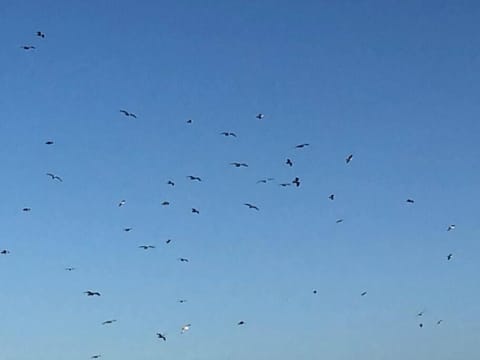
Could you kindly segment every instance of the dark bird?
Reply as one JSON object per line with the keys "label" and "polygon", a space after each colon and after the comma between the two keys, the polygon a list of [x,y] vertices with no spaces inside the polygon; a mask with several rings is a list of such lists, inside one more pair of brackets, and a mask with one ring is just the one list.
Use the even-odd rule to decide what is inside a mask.
{"label": "dark bird", "polygon": [[10,251],[5,249],[1,250],[0,253],[1,255],[5,255],[10,254]]}
{"label": "dark bird", "polygon": [[129,117],[137,118],[137,116],[133,113],[129,112],[125,110],[118,110],[126,116]]}
{"label": "dark bird", "polygon": [[286,187],[291,185],[291,183],[280,183],[279,186]]}
{"label": "dark bird", "polygon": [[102,355],[99,354],[91,356],[91,359],[97,359],[101,357],[101,356]]}
{"label": "dark bird", "polygon": [[170,205],[170,202],[166,201],[164,201],[160,204],[163,206],[167,206]]}
{"label": "dark bird", "polygon": [[240,321],[236,324],[238,325],[241,326],[239,325],[243,325],[246,323],[244,321]]}
{"label": "dark bird", "polygon": [[437,321],[437,325],[439,325],[444,321],[440,319],[440,320]]}
{"label": "dark bird", "polygon": [[266,183],[270,181],[274,180],[274,178],[267,178],[265,179],[261,179],[257,181],[257,185],[259,183]]}
{"label": "dark bird", "polygon": [[57,181],[63,182],[63,180],[58,176],[51,173],[47,173],[46,175],[51,177],[52,180],[59,180]]}
{"label": "dark bird", "polygon": [[447,260],[451,260],[453,256],[453,254],[451,253],[447,255]]}
{"label": "dark bird", "polygon": [[253,209],[259,211],[259,208],[256,206],[252,204],[248,203],[244,203],[244,205],[248,207],[249,209]]}
{"label": "dark bird", "polygon": [[419,327],[422,328],[423,328],[423,323],[419,323]]}
{"label": "dark bird", "polygon": [[168,185],[175,186],[175,183],[173,181],[169,180],[167,183]]}
{"label": "dark bird", "polygon": [[200,181],[198,182],[202,181],[200,177],[194,176],[189,175],[188,177],[187,175],[187,178],[193,181]]}
{"label": "dark bird", "polygon": [[26,207],[22,209],[22,211],[27,212],[31,211],[31,208]]}
{"label": "dark bird", "polygon": [[158,338],[163,340],[166,341],[166,336],[160,333],[156,333],[156,335]]}
{"label": "dark bird", "polygon": [[36,34],[38,37],[45,38],[45,34],[43,32],[39,31],[37,31]]}
{"label": "dark bird", "polygon": [[133,229],[131,228],[124,228],[123,230],[126,232],[129,232]]}
{"label": "dark bird", "polygon": [[20,47],[25,50],[29,50],[36,49],[35,46],[29,45],[24,45]]}
{"label": "dark bird", "polygon": [[234,163],[230,163],[230,165],[232,165],[236,167],[248,167],[248,164],[244,163],[232,162]]}
{"label": "dark bird", "polygon": [[177,259],[181,262],[188,262],[190,261],[186,258],[179,258]]}
{"label": "dark bird", "polygon": [[64,269],[67,271],[73,271],[77,269],[73,267],[72,267],[68,267]]}
{"label": "dark bird", "polygon": [[318,291],[315,289],[313,290],[313,294],[317,294]]}
{"label": "dark bird", "polygon": [[450,225],[449,225],[447,229],[447,231],[450,231],[455,230],[456,225],[454,224]]}
{"label": "dark bird", "polygon": [[295,148],[303,148],[310,145],[309,143],[301,143],[303,144],[296,145]]}
{"label": "dark bird", "polygon": [[145,250],[151,249],[155,248],[155,246],[149,245],[140,245],[142,246],[138,246],[138,248],[141,248]]}
{"label": "dark bird", "polygon": [[111,320],[107,320],[103,322],[102,321],[102,325],[112,324],[113,323],[117,321],[118,320],[113,319]]}
{"label": "dark bird", "polygon": [[192,124],[193,120],[190,119],[185,122],[188,124]]}
{"label": "dark bird", "polygon": [[367,291],[365,291],[360,294],[361,296],[365,296],[367,293]]}
{"label": "dark bird", "polygon": [[221,132],[220,134],[225,136],[227,137],[231,136],[233,137],[237,137],[237,135],[235,133],[231,132]]}
{"label": "dark bird", "polygon": [[188,301],[185,299],[179,299],[178,302],[180,303],[184,303]]}
{"label": "dark bird", "polygon": [[45,142],[46,145],[50,145],[54,144],[54,141],[49,140]]}
{"label": "dark bird", "polygon": [[290,166],[291,168],[293,165],[293,163],[291,159],[287,158],[286,161],[286,165]]}
{"label": "dark bird", "polygon": [[295,187],[299,187],[300,185],[300,179],[298,177],[294,177],[296,178],[291,182],[297,186]]}
{"label": "dark bird", "polygon": [[260,113],[256,115],[256,118],[261,120],[262,119],[266,116],[265,115],[261,113]]}
{"label": "dark bird", "polygon": [[339,223],[341,223],[345,220],[343,219],[337,219],[336,221],[337,225]]}
{"label": "dark bird", "polygon": [[173,240],[169,239],[168,239],[164,242],[167,244],[168,244]]}
{"label": "dark bird", "polygon": [[89,291],[85,291],[84,294],[86,294],[88,296],[100,296],[102,295],[98,292],[96,292],[88,290]]}
{"label": "dark bird", "polygon": [[415,201],[412,199],[407,199],[406,202],[409,203],[413,204]]}
{"label": "dark bird", "polygon": [[191,211],[193,213],[200,214],[199,210],[198,210],[194,208],[192,208]]}
{"label": "dark bird", "polygon": [[423,315],[425,311],[423,309],[421,312],[417,313],[418,318],[419,317],[423,316]]}
{"label": "dark bird", "polygon": [[345,160],[347,165],[349,163],[351,162],[353,158],[353,154],[351,154],[347,156]]}
{"label": "dark bird", "polygon": [[328,198],[333,201],[335,197],[334,193],[333,195],[332,193],[331,196],[330,194]]}
{"label": "dark bird", "polygon": [[125,205],[126,204],[126,200],[121,200],[118,205],[118,207],[121,207]]}

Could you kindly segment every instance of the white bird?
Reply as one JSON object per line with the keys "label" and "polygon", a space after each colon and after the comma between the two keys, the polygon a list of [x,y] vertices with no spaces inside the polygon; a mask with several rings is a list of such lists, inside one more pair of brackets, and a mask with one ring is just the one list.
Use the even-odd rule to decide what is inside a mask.
{"label": "white bird", "polygon": [[455,230],[455,224],[452,224],[448,226],[447,231],[450,231]]}
{"label": "white bird", "polygon": [[126,200],[121,200],[118,205],[118,207],[120,207],[126,204]]}
{"label": "white bird", "polygon": [[181,334],[182,334],[189,330],[191,326],[191,324],[185,324],[187,325],[183,325],[181,329]]}

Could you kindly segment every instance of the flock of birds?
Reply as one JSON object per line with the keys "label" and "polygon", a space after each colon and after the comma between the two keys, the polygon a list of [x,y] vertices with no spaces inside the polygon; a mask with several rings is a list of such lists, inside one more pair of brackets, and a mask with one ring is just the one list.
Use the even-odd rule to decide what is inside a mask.
{"label": "flock of birds", "polygon": [[[301,179],[296,176],[289,182],[277,183],[282,187],[292,186],[301,187]],[[118,111],[126,117],[137,119],[137,115],[129,110],[121,109]],[[101,297],[101,292],[92,290],[87,290],[83,293],[88,297]],[[63,182],[63,178],[51,172],[45,174],[53,181]],[[167,341],[167,333],[158,331],[154,334],[156,338],[165,342]],[[179,327],[180,334],[184,334],[191,329],[192,324],[188,323]],[[237,138],[237,134],[230,131],[223,131],[218,134],[222,136]],[[230,165],[237,168],[248,167],[249,165],[244,162],[231,162]],[[276,180],[270,177],[257,180],[257,184],[265,184]],[[260,211],[260,209],[256,204],[249,203],[242,204],[251,210]],[[202,182],[202,178],[195,175],[187,175],[186,178],[191,181]],[[347,166],[354,160],[354,154],[348,154],[344,160]],[[155,245],[138,245],[138,249],[147,250],[155,249]],[[36,49],[36,45],[22,45],[21,48],[26,51],[30,51]],[[294,167],[294,160],[291,158],[286,158],[284,164],[289,167]],[[310,143],[302,143],[295,146],[295,149],[304,149],[310,146]],[[117,319],[110,319],[102,322],[101,325],[111,325],[117,322]],[[34,34],[41,39],[46,39],[45,33],[39,31]],[[118,202],[119,209],[127,205],[127,201],[123,199]],[[258,120],[265,120],[265,114],[259,113],[254,117]],[[7,249],[1,249],[0,255],[8,255],[12,252]],[[177,258],[178,262],[188,263],[190,259],[182,257]],[[445,230],[449,232],[455,230],[455,224],[450,224]],[[407,198],[406,203],[413,206],[415,199]],[[191,213],[196,214],[200,214],[199,209],[191,207]],[[176,183],[172,180],[168,180],[165,184],[174,187]],[[46,140],[45,145],[51,146],[56,143],[52,140]],[[335,194],[331,193],[327,198],[331,201],[335,201]],[[445,257],[447,261],[452,260],[454,254],[450,253]],[[236,326],[242,326],[247,323],[243,320],[236,322]],[[102,354],[91,355],[91,359],[96,359],[101,358]],[[416,314],[418,318],[422,318],[425,311],[423,310]],[[21,211],[26,212],[33,211],[30,207],[24,207]],[[77,269],[74,267],[66,267],[65,270],[70,272]],[[169,201],[165,201],[160,204],[165,207],[170,205]],[[362,291],[359,295],[363,297],[367,295],[368,291]],[[425,323],[418,321],[418,327],[423,328]],[[187,299],[178,299],[178,303],[186,303]],[[122,230],[129,233],[133,229],[129,227]],[[193,119],[187,119],[186,124],[193,124]],[[438,326],[444,321],[442,319],[435,321]],[[342,223],[345,219],[336,219],[337,224]],[[313,289],[313,295],[319,294],[317,290]],[[165,243],[170,244],[172,240],[168,238]]]}

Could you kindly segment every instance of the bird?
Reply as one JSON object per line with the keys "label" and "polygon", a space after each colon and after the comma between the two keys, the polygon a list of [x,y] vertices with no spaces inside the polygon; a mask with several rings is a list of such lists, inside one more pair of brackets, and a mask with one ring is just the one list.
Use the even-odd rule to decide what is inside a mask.
{"label": "bird", "polygon": [[26,207],[22,209],[22,211],[27,212],[31,211],[33,209]]}
{"label": "bird", "polygon": [[4,249],[0,251],[1,256],[2,255],[5,255],[10,254],[10,251],[6,249]]}
{"label": "bird", "polygon": [[67,271],[73,271],[77,269],[73,267],[72,267],[68,267],[64,269]]}
{"label": "bird", "polygon": [[187,178],[193,181],[197,181],[201,182],[202,181],[200,177],[190,175],[188,176],[187,177]]}
{"label": "bird", "polygon": [[137,247],[140,248],[141,248],[145,250],[152,249],[156,247],[152,245],[141,245]]}
{"label": "bird", "polygon": [[260,113],[256,115],[256,118],[261,120],[262,119],[266,116],[265,115],[261,113]]}
{"label": "bird", "polygon": [[409,198],[409,199],[406,200],[407,203],[409,203],[413,204],[415,201],[414,200]]}
{"label": "bird", "polygon": [[225,136],[227,137],[231,136],[233,137],[237,137],[237,135],[235,133],[231,132],[221,132],[220,134]]}
{"label": "bird", "polygon": [[102,321],[102,325],[112,324],[113,323],[117,321],[118,320],[113,319],[111,320],[107,320],[103,322]]}
{"label": "bird", "polygon": [[336,221],[337,225],[339,223],[341,223],[345,220],[343,219],[337,219]]}
{"label": "bird", "polygon": [[133,229],[131,228],[124,228],[123,230],[126,232],[129,232]]}
{"label": "bird", "polygon": [[195,209],[197,208],[192,208],[191,211],[193,213],[200,214],[199,210]]}
{"label": "bird", "polygon": [[365,296],[367,293],[367,291],[365,291],[360,294],[361,296]]}
{"label": "bird", "polygon": [[291,159],[287,158],[285,163],[287,163],[285,164],[291,167],[293,166],[293,163]]}
{"label": "bird", "polygon": [[101,356],[102,355],[99,354],[91,356],[91,359],[97,359],[101,357]]}
{"label": "bird", "polygon": [[447,231],[450,231],[455,230],[456,225],[454,224],[452,224],[448,226]]}
{"label": "bird", "polygon": [[61,182],[63,182],[62,178],[61,178],[58,176],[51,173],[46,173],[46,175],[51,177],[52,180],[57,180]]}
{"label": "bird", "polygon": [[423,323],[419,323],[419,327],[422,328],[423,328]]}
{"label": "bird", "polygon": [[133,113],[129,112],[125,110],[118,110],[126,116],[129,117],[137,118],[137,116]]}
{"label": "bird", "polygon": [[285,187],[290,186],[291,186],[291,183],[280,183],[279,186]]}
{"label": "bird", "polygon": [[418,318],[419,317],[423,316],[423,315],[425,311],[425,310],[420,311],[422,312],[417,313]]}
{"label": "bird", "polygon": [[232,165],[236,167],[248,167],[248,164],[244,163],[232,162],[234,163],[230,163],[230,165]]}
{"label": "bird", "polygon": [[188,262],[190,261],[186,258],[181,258],[181,257],[177,259],[181,262]]}
{"label": "bird", "polygon": [[181,334],[185,333],[186,332],[190,329],[191,325],[192,324],[186,324],[182,326],[181,329]]}
{"label": "bird", "polygon": [[309,143],[301,143],[303,144],[299,144],[294,147],[296,148],[303,148],[310,145]]}
{"label": "bird", "polygon": [[437,321],[437,325],[439,325],[444,321],[440,319],[440,320]]}
{"label": "bird", "polygon": [[274,178],[264,178],[266,179],[261,179],[256,182],[257,184],[260,183],[265,183],[265,184],[270,181],[274,180]]}
{"label": "bird", "polygon": [[255,205],[249,203],[245,203],[243,204],[249,208],[249,209],[253,209],[259,211],[259,208]]}
{"label": "bird", "polygon": [[46,145],[50,145],[54,144],[54,141],[50,140],[49,140],[45,142]]}
{"label": "bird", "polygon": [[297,186],[295,187],[299,187],[300,185],[300,179],[298,177],[294,177],[296,178],[291,182]]}
{"label": "bird", "polygon": [[41,32],[42,31],[37,31],[36,34],[38,37],[45,38],[45,33]]}
{"label": "bird", "polygon": [[185,122],[188,124],[192,124],[193,120],[189,119]]}
{"label": "bird", "polygon": [[178,302],[180,303],[184,303],[188,301],[185,299],[179,299]]}
{"label": "bird", "polygon": [[160,204],[163,206],[167,206],[170,205],[170,202],[168,201],[164,201]]}
{"label": "bird", "polygon": [[348,164],[352,161],[353,157],[353,154],[351,154],[347,156],[345,160],[346,164]]}
{"label": "bird", "polygon": [[453,254],[451,253],[447,255],[447,260],[451,260],[453,256]]}
{"label": "bird", "polygon": [[164,242],[167,244],[168,244],[173,240],[169,239],[168,239]]}
{"label": "bird", "polygon": [[173,181],[169,180],[168,179],[167,185],[175,186],[175,183]]}
{"label": "bird", "polygon": [[87,290],[89,291],[85,291],[84,294],[86,294],[88,296],[100,296],[102,295],[98,292]]}
{"label": "bird", "polygon": [[333,195],[332,193],[331,196],[330,194],[328,198],[333,201],[335,197],[334,193]]}
{"label": "bird", "polygon": [[246,323],[244,321],[240,321],[236,324],[238,325],[241,326],[239,325],[243,325]]}
{"label": "bird", "polygon": [[156,335],[158,338],[163,340],[166,341],[166,337],[165,335],[160,333],[156,333]]}
{"label": "bird", "polygon": [[317,294],[318,291],[315,289],[311,292],[313,292],[313,294]]}
{"label": "bird", "polygon": [[31,45],[22,45],[21,48],[25,50],[29,50],[36,49],[36,47]]}

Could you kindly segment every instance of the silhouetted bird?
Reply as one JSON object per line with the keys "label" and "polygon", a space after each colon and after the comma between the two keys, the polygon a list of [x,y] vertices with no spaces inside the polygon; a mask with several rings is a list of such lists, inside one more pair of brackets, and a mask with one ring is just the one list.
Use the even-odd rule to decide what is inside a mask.
{"label": "silhouetted bird", "polygon": [[118,205],[118,207],[120,207],[126,204],[126,200],[121,200]]}
{"label": "silhouetted bird", "polygon": [[102,325],[112,324],[113,323],[117,321],[118,320],[113,319],[111,320],[109,320],[102,322]]}
{"label": "silhouetted bird", "polygon": [[181,262],[188,262],[190,261],[186,258],[179,258],[177,259]]}
{"label": "silhouetted bird", "polygon": [[165,335],[164,335],[160,333],[156,333],[156,336],[160,339],[161,339],[165,341],[167,340]]}
{"label": "silhouetted bird", "polygon": [[409,203],[413,204],[415,201],[412,199],[407,199],[406,202]]}
{"label": "silhouetted bird", "polygon": [[101,357],[101,356],[102,355],[99,354],[91,356],[91,359],[97,359]]}
{"label": "silhouetted bird", "polygon": [[351,162],[353,158],[353,154],[351,154],[347,156],[345,160],[347,165],[349,163]]}
{"label": "silhouetted bird", "polygon": [[145,250],[156,248],[154,247],[156,246],[149,245],[141,245],[137,247]]}
{"label": "silhouetted bird", "polygon": [[257,185],[259,183],[266,183],[270,181],[274,180],[274,178],[267,178],[265,179],[261,179],[257,181]]}
{"label": "silhouetted bird", "polygon": [[328,198],[331,200],[334,200],[335,196],[334,194],[331,194],[331,196],[330,194]]}
{"label": "silhouetted bird", "polygon": [[45,142],[45,144],[50,145],[54,144],[54,141],[49,140]]}
{"label": "silhouetted bird", "polygon": [[256,206],[252,204],[248,203],[244,203],[244,205],[248,207],[250,209],[254,209],[258,211],[259,211],[259,208]]}
{"label": "silhouetted bird", "polygon": [[447,260],[451,260],[453,256],[453,254],[451,253],[447,255]]}
{"label": "silhouetted bird", "polygon": [[423,323],[419,323],[419,327],[422,328],[423,328]]}
{"label": "silhouetted bird", "polygon": [[189,175],[188,177],[187,175],[187,178],[193,181],[200,181],[198,182],[202,181],[200,177],[194,176]]}
{"label": "silhouetted bird", "polygon": [[291,186],[291,183],[280,183],[279,186],[285,187],[290,186]]}
{"label": "silhouetted bird", "polygon": [[73,267],[72,267],[68,267],[64,269],[67,271],[73,271],[77,269]]}
{"label": "silhouetted bird", "polygon": [[442,320],[438,320],[437,323],[437,325],[439,325],[444,321]]}
{"label": "silhouetted bird", "polygon": [[298,177],[294,177],[296,178],[291,182],[297,186],[295,187],[299,187],[300,185],[300,179]]}
{"label": "silhouetted bird", "polygon": [[0,253],[1,255],[5,255],[10,254],[10,251],[5,249],[3,250],[1,250]]}
{"label": "silhouetted bird", "polygon": [[313,294],[317,294],[317,290],[315,288],[313,291]]}
{"label": "silhouetted bird", "polygon": [[237,137],[237,135],[235,133],[231,132],[221,132],[220,134],[225,136],[228,137],[228,136]]}
{"label": "silhouetted bird", "polygon": [[200,214],[199,210],[195,209],[197,208],[192,208],[191,211],[193,213]]}
{"label": "silhouetted bird", "polygon": [[169,239],[168,239],[164,242],[167,244],[168,244],[173,240]]}
{"label": "silhouetted bird", "polygon": [[256,118],[258,119],[262,119],[266,116],[264,114],[260,113],[256,115]]}
{"label": "silhouetted bird", "polygon": [[185,299],[179,299],[178,302],[180,303],[184,303],[188,301]]}
{"label": "silhouetted bird", "polygon": [[102,295],[98,292],[91,291],[89,290],[90,291],[85,291],[84,294],[86,294],[88,296],[100,296]]}
{"label": "silhouetted bird", "polygon": [[59,180],[57,181],[63,182],[63,180],[58,176],[51,173],[47,173],[46,175],[51,177],[52,180]]}
{"label": "silhouetted bird", "polygon": [[293,163],[291,159],[287,158],[286,161],[286,165],[290,166],[291,168],[293,165]]}
{"label": "silhouetted bird", "polygon": [[455,229],[456,225],[454,224],[450,225],[449,225],[447,229],[447,231],[451,231]]}
{"label": "silhouetted bird", "polygon": [[367,291],[365,291],[360,294],[361,296],[365,296],[367,293]]}
{"label": "silhouetted bird", "polygon": [[27,212],[31,211],[33,209],[26,207],[22,209],[22,211]]}
{"label": "silhouetted bird", "polygon": [[133,113],[129,112],[125,110],[121,110],[119,111],[125,115],[125,116],[130,117],[137,118],[137,116]]}
{"label": "silhouetted bird", "polygon": [[126,232],[129,232],[133,229],[131,228],[124,228],[123,230]]}
{"label": "silhouetted bird", "polygon": [[423,315],[425,311],[423,309],[421,312],[417,313],[418,318],[419,317],[423,316]]}
{"label": "silhouetted bird", "polygon": [[192,124],[193,120],[190,119],[185,122],[188,124]]}
{"label": "silhouetted bird", "polygon": [[163,206],[167,206],[170,205],[170,202],[166,201],[164,201],[160,204]]}
{"label": "silhouetted bird", "polygon": [[303,148],[310,145],[309,143],[305,143],[297,145],[296,144],[295,148]]}
{"label": "silhouetted bird", "polygon": [[45,38],[45,34],[43,32],[39,31],[37,31],[36,34],[38,37]]}
{"label": "silhouetted bird", "polygon": [[234,163],[230,163],[230,165],[232,165],[236,167],[248,167],[248,164],[244,163],[232,162]]}
{"label": "silhouetted bird", "polygon": [[236,324],[238,325],[241,326],[239,325],[243,325],[246,323],[244,321],[240,321]]}
{"label": "silhouetted bird", "polygon": [[345,220],[343,219],[337,219],[336,221],[337,225],[339,223],[341,223]]}
{"label": "silhouetted bird", "polygon": [[190,329],[191,325],[192,324],[185,324],[187,325],[183,325],[181,329],[181,332],[182,334],[186,332]]}
{"label": "silhouetted bird", "polygon": [[29,45],[24,45],[20,47],[25,50],[29,50],[36,49],[35,46]]}
{"label": "silhouetted bird", "polygon": [[167,183],[168,185],[175,186],[175,183],[173,181],[169,180]]}

